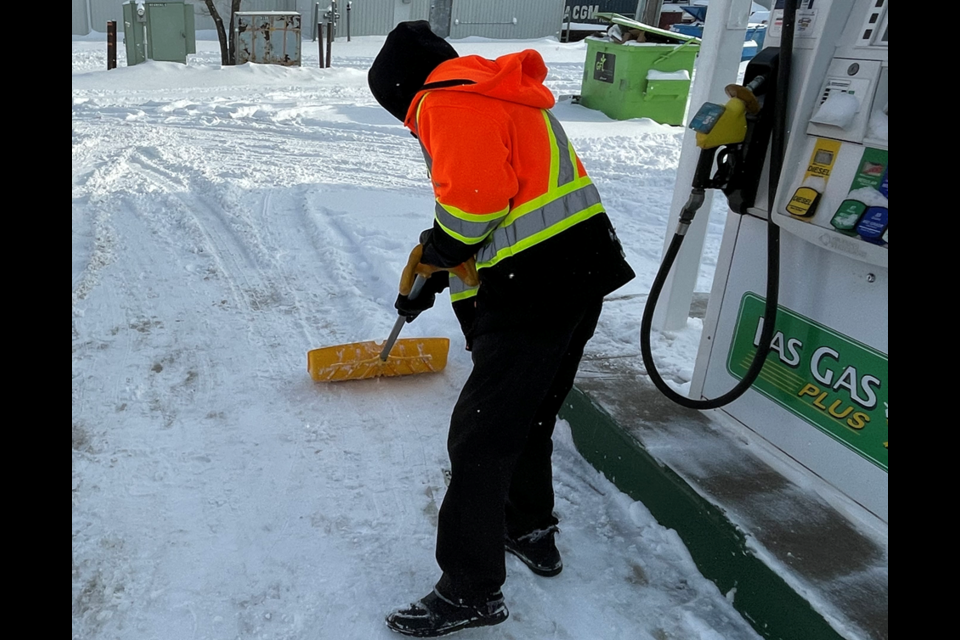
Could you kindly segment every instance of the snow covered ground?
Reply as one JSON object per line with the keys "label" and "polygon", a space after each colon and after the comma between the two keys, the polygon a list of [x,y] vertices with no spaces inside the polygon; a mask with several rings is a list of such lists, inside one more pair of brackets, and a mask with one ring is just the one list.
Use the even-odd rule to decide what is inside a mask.
{"label": "snow covered ground", "polygon": [[[427,593],[439,576],[433,557],[436,516],[443,494],[448,416],[471,365],[445,294],[400,336],[449,336],[452,344],[448,368],[440,374],[333,384],[314,384],[305,369],[308,349],[386,337],[392,327],[398,275],[419,232],[431,224],[432,197],[417,142],[369,95],[365,73],[384,38],[364,37],[334,43],[332,69],[319,69],[313,43],[305,42],[303,67],[248,65],[221,69],[215,36],[198,34],[197,51],[186,64],[153,62],[127,67],[106,71],[105,35],[72,40],[72,635],[83,640],[294,639],[364,640],[396,637],[382,624],[386,612]],[[732,598],[700,575],[680,539],[580,458],[562,421],[556,436],[556,483],[565,571],[554,579],[537,578],[510,555],[505,593],[511,619],[497,627],[461,632],[457,637],[503,639],[755,640],[759,637],[734,609]],[[587,357],[632,356],[640,369],[638,334],[644,301],[660,262],[683,130],[643,119],[617,122],[563,98],[579,92],[586,46],[583,42],[452,40],[459,53],[497,56],[529,47],[541,51],[551,71],[546,84],[562,99],[555,109],[603,197],[637,275],[605,313]],[[653,338],[660,372],[667,379],[690,380],[700,327],[693,319],[685,332]],[[724,217],[719,197],[711,214],[698,291],[709,291]]]}

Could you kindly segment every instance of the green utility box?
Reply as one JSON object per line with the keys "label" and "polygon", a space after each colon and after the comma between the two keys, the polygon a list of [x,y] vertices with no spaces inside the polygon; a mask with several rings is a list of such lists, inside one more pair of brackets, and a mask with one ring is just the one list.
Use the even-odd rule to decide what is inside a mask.
{"label": "green utility box", "polygon": [[682,125],[689,95],[691,80],[700,42],[698,38],[649,26],[614,13],[599,13],[595,15],[627,29],[637,29],[649,35],[646,42],[629,41],[623,44],[594,37],[586,38],[587,54],[579,104],[597,110],[616,120],[646,117],[662,124]]}
{"label": "green utility box", "polygon": [[196,53],[195,23],[194,6],[181,0],[145,1],[131,1],[123,4],[124,40],[128,66],[141,63],[148,59],[153,60],[186,63],[187,54]]}

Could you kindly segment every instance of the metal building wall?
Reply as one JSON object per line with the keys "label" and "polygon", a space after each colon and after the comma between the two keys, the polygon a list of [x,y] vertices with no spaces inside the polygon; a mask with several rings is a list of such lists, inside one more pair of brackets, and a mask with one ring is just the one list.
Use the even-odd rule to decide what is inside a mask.
{"label": "metal building wall", "polygon": [[87,11],[89,16],[89,23],[87,27],[87,33],[94,31],[106,34],[108,21],[116,21],[118,25],[118,29],[122,31],[122,0],[89,0],[72,3],[76,12],[78,4],[82,6],[81,11]]}
{"label": "metal building wall", "polygon": [[242,0],[240,11],[251,11],[298,11],[297,4],[297,0]]}
{"label": "metal building wall", "polygon": [[[415,20],[427,20],[432,0],[351,0],[350,21],[350,36],[387,35],[399,22]],[[338,29],[338,35],[346,35],[346,12],[347,0],[339,0],[340,23]],[[330,0],[327,0],[321,4],[321,15],[325,12]],[[311,13],[306,15],[313,15],[313,9]]]}
{"label": "metal building wall", "polygon": [[89,35],[90,29],[87,12],[87,0],[72,0],[72,35]]}
{"label": "metal building wall", "polygon": [[[121,32],[122,28],[123,11],[122,6],[132,0],[72,0],[72,35],[86,35],[93,31],[105,33],[107,21],[116,21]],[[299,4],[312,11],[313,2],[301,0],[243,0],[240,10],[247,11],[279,10],[296,11]],[[194,5],[195,15],[195,29],[199,31],[208,30],[215,30],[215,23],[208,13],[203,0],[185,0],[186,4]],[[226,12],[220,16],[228,21],[229,2],[217,1],[217,8]],[[303,13],[305,19],[313,13]]]}
{"label": "metal building wall", "polygon": [[[555,35],[560,28],[565,0],[446,0],[452,3],[451,38],[460,38],[472,35],[494,38],[535,38]],[[429,20],[431,7],[437,0],[350,0],[350,36],[387,35],[400,21]],[[312,37],[319,6],[320,21],[331,4],[330,0],[296,0],[296,10],[302,14],[304,38]],[[338,38],[346,35],[347,0],[339,0],[340,22],[338,28]],[[267,2],[271,0],[244,0],[243,10],[249,10],[246,6],[248,2]],[[200,27],[201,18],[198,11],[197,29],[212,28],[212,20],[209,27]],[[459,18],[463,24],[454,25],[453,21]],[[193,1],[202,5],[202,0]],[[510,24],[497,24],[506,21]],[[276,0],[282,2],[291,0]]]}
{"label": "metal building wall", "polygon": [[[118,29],[122,34],[123,4],[131,0],[72,0],[72,35],[87,35],[92,32],[106,33],[108,21],[117,21]],[[185,4],[191,4],[195,6],[195,29],[200,30],[215,29],[214,21],[207,14],[202,0],[187,0]],[[280,0],[285,1],[296,2],[296,0]]]}
{"label": "metal building wall", "polygon": [[[565,0],[446,0],[451,6],[450,38],[462,38],[470,36],[511,39],[524,39],[554,36],[560,30]],[[385,35],[400,21],[429,19],[431,4],[442,0],[350,0],[352,4],[350,15],[350,36]],[[114,21],[122,25],[122,6],[127,0],[72,0],[72,30],[74,35],[86,35],[92,31],[106,33],[106,22]],[[314,0],[244,0],[240,10],[277,10],[298,11],[302,15],[304,39],[312,36],[318,2]],[[215,30],[215,25],[202,0],[185,0],[195,8],[195,27],[197,31]],[[340,19],[339,36],[346,36],[346,14],[347,0],[339,0]],[[330,5],[330,0],[325,0],[319,4],[320,21]],[[217,7],[229,11],[229,3],[218,1]],[[221,15],[226,21],[229,15]]]}
{"label": "metal building wall", "polygon": [[[202,0],[188,0],[188,4],[193,4],[195,13],[195,29],[198,31],[215,31],[216,27],[215,23],[208,11],[205,4]],[[225,27],[229,29],[228,24],[229,17],[227,13],[229,10],[229,3],[218,2],[216,5],[218,10],[224,9],[224,13],[220,15],[224,23]],[[241,6],[241,10],[246,10],[246,1]]]}
{"label": "metal building wall", "polygon": [[[352,0],[350,15],[350,36],[382,35],[389,32],[393,25],[394,6],[400,0]],[[347,0],[341,0],[339,9],[340,17],[337,31],[340,36],[346,36]],[[329,0],[321,4],[321,15],[329,4]]]}
{"label": "metal building wall", "polygon": [[429,15],[431,6],[436,0],[412,0],[411,5],[411,16],[406,20],[429,20]]}
{"label": "metal building wall", "polygon": [[[298,11],[298,0],[242,0],[239,11]],[[216,25],[209,13],[204,0],[186,0],[187,4],[193,4],[195,8],[195,30],[200,31],[216,31]],[[224,23],[225,28],[230,29],[229,18],[230,4],[229,0],[216,0],[215,4]]]}
{"label": "metal building wall", "polygon": [[554,36],[559,32],[562,22],[565,0],[453,0],[451,17],[450,38],[454,39],[475,36],[504,39],[527,39]]}

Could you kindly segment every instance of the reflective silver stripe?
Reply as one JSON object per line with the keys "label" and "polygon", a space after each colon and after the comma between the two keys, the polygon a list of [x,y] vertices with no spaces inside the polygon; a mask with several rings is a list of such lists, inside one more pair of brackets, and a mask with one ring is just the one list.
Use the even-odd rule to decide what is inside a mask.
{"label": "reflective silver stripe", "polygon": [[[463,217],[454,215],[441,203],[437,202],[435,206],[435,213],[437,221],[443,228],[448,233],[465,244],[476,244],[484,240],[490,232],[500,224],[509,212],[509,208],[493,214],[469,214],[460,212]],[[470,219],[465,219],[468,215]]]}
{"label": "reflective silver stripe", "polygon": [[558,154],[559,169],[557,187],[562,186],[574,180],[575,176],[575,169],[571,157],[569,142],[562,127],[553,114],[545,110],[556,145],[556,149]]}
{"label": "reflective silver stripe", "polygon": [[571,217],[584,212],[591,207],[601,203],[599,194],[595,186],[591,183],[569,193],[523,215],[508,225],[495,230],[488,241],[482,246],[477,255],[477,267],[488,266],[501,251],[509,249],[521,242],[545,231]]}
{"label": "reflective silver stripe", "polygon": [[476,295],[479,286],[471,287],[467,285],[458,277],[452,274],[450,274],[449,283],[451,302],[467,298]]}
{"label": "reflective silver stripe", "polygon": [[432,176],[432,159],[426,149],[422,142],[418,140],[429,174]]}
{"label": "reflective silver stripe", "polygon": [[[471,214],[451,205],[444,205],[437,201],[435,208],[436,221],[447,234],[467,245],[482,244],[477,254],[477,268],[490,267],[501,259],[534,245],[573,225],[602,211],[599,194],[588,177],[578,178],[576,155],[559,121],[547,110],[542,110],[547,125],[550,142],[551,163],[547,192],[511,211],[509,206],[501,211],[487,214]],[[458,299],[474,295],[476,288],[467,287],[455,276],[451,282],[451,298]],[[432,173],[432,160],[422,142],[420,144],[428,170]],[[526,209],[553,197],[538,208]],[[417,123],[423,100],[417,108]]]}
{"label": "reflective silver stripe", "polygon": [[[447,233],[458,240],[468,245],[477,244],[485,239],[492,229],[500,223],[509,212],[509,207],[499,212],[488,214],[474,214],[462,211],[450,205],[442,205],[438,200],[435,206],[436,220]],[[420,146],[427,168],[432,180],[432,159],[422,141],[418,138]],[[416,119],[419,127],[419,113],[423,103],[423,98],[418,105]],[[462,84],[470,84],[470,81],[457,81]]]}

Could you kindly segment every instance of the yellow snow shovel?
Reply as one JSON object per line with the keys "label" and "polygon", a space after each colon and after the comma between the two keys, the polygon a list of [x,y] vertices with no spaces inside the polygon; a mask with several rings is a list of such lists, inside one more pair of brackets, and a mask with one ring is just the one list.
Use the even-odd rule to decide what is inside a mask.
{"label": "yellow snow shovel", "polygon": [[[381,377],[408,375],[441,371],[445,367],[449,348],[449,338],[409,338],[397,340],[399,333],[406,321],[405,316],[399,316],[387,340],[381,344],[369,341],[315,349],[308,352],[308,371],[314,380],[320,382],[363,379]],[[427,279],[418,274],[408,297],[412,299],[416,298]]]}

